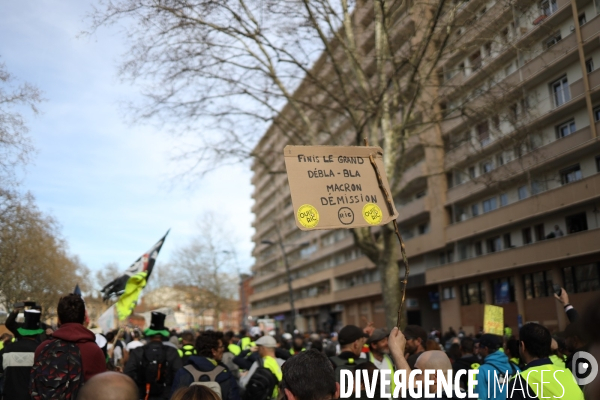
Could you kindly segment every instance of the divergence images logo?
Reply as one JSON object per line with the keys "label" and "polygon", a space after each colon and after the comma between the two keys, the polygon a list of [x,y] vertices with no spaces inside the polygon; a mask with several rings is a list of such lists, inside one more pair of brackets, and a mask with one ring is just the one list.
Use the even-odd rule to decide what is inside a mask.
{"label": "divergence images logo", "polygon": [[591,354],[584,351],[578,351],[573,356],[571,370],[578,385],[586,385],[592,382],[596,377],[598,373],[598,364],[595,358]]}

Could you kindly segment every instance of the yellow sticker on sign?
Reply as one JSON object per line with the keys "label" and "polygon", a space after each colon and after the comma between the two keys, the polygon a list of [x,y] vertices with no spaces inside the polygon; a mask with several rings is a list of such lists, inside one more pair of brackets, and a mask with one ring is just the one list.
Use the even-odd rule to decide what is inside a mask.
{"label": "yellow sticker on sign", "polygon": [[298,209],[297,216],[298,220],[303,227],[307,228],[314,228],[319,222],[319,214],[316,208],[309,204],[304,204]]}
{"label": "yellow sticker on sign", "polygon": [[382,222],[383,216],[382,210],[376,204],[368,203],[363,206],[362,214],[365,221],[372,225],[378,225]]}

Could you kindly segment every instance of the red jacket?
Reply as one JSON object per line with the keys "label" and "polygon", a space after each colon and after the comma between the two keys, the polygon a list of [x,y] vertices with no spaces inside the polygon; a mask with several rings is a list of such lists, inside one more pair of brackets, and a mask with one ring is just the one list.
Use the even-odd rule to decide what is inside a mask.
{"label": "red jacket", "polygon": [[[85,382],[95,375],[106,371],[106,362],[103,351],[99,348],[95,341],[95,334],[79,323],[67,323],[61,325],[60,328],[53,333],[53,337],[63,340],[73,342],[77,345],[80,351]],[[40,344],[35,351],[35,359],[34,363],[38,361],[40,354],[45,346],[53,339],[49,339]]]}

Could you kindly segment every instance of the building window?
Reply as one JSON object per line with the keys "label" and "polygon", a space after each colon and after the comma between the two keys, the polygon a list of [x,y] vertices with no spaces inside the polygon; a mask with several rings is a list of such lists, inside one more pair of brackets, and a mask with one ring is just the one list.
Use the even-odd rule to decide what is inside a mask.
{"label": "building window", "polygon": [[529,227],[522,229],[523,244],[528,244],[532,243],[532,241],[531,228]]}
{"label": "building window", "polygon": [[479,240],[477,243],[476,241],[474,245],[475,249],[475,255],[477,256],[481,256],[483,254],[482,249],[482,244]]}
{"label": "building window", "polygon": [[586,12],[582,13],[578,16],[579,25],[581,26],[584,25],[587,21],[585,13]]}
{"label": "building window", "polygon": [[473,204],[471,207],[471,211],[472,217],[478,216],[479,215],[479,211],[478,204]]}
{"label": "building window", "polygon": [[525,297],[528,299],[536,298],[547,297],[553,293],[551,276],[549,271],[543,271],[530,274],[526,274],[523,276],[525,293]]}
{"label": "building window", "polygon": [[502,207],[507,205],[508,204],[508,200],[507,195],[508,194],[504,193],[500,195],[500,206]]}
{"label": "building window", "polygon": [[584,212],[565,217],[566,219],[566,224],[568,234],[587,230],[588,229],[586,213]]}
{"label": "building window", "polygon": [[571,267],[567,267],[563,269],[564,283],[565,290],[569,293],[581,293],[600,290],[600,263],[591,263],[593,264],[588,264]]}
{"label": "building window", "polygon": [[600,107],[598,107],[594,109],[594,117],[596,122],[600,121]]}
{"label": "building window", "polygon": [[582,178],[582,173],[579,164],[570,167],[560,171],[561,181],[563,185],[583,179]]}
{"label": "building window", "polygon": [[514,279],[511,277],[509,278],[504,278],[492,280],[492,286],[494,293],[494,304],[498,305],[505,304],[516,301],[515,300]]}
{"label": "building window", "polygon": [[491,160],[487,160],[483,162],[480,167],[483,174],[491,172],[493,169],[493,164]]}
{"label": "building window", "polygon": [[587,73],[590,73],[594,71],[594,66],[593,59],[591,58],[585,61],[586,69]]}
{"label": "building window", "polygon": [[468,168],[469,177],[472,179],[476,178],[476,173],[475,168],[476,167],[472,166]]}
{"label": "building window", "polygon": [[420,224],[418,227],[419,236],[420,235],[422,235],[428,233],[429,228],[428,224]]}
{"label": "building window", "polygon": [[575,120],[571,120],[557,126],[556,129],[557,138],[560,138],[565,137],[575,132],[576,130]]}
{"label": "building window", "polygon": [[545,235],[544,224],[542,223],[543,224],[539,224],[534,227],[536,239],[536,241],[540,241],[545,239]]}
{"label": "building window", "polygon": [[504,155],[501,153],[496,156],[497,164],[499,166],[500,166],[504,165],[505,161],[504,160]]}
{"label": "building window", "polygon": [[426,196],[427,193],[426,190],[424,190],[419,192],[415,195],[415,199],[419,199]]}
{"label": "building window", "polygon": [[563,77],[552,83],[551,87],[554,98],[555,105],[556,107],[560,106],[564,104],[570,100],[570,95],[567,76],[563,76]]}
{"label": "building window", "polygon": [[489,123],[490,122],[486,121],[476,126],[476,128],[479,142],[482,147],[485,146],[490,143],[489,128]]}
{"label": "building window", "polygon": [[497,252],[501,250],[501,239],[499,236],[487,240],[487,253],[492,253]]}
{"label": "building window", "polygon": [[478,51],[476,52],[470,56],[470,64],[473,72],[474,72],[481,67],[482,63],[481,53],[482,52]]}
{"label": "building window", "polygon": [[461,305],[481,304],[485,304],[485,288],[481,282],[477,282],[466,285],[461,285]]}
{"label": "building window", "polygon": [[466,75],[465,70],[465,66],[464,62],[458,65],[458,69],[460,73],[461,71],[463,75]]}
{"label": "building window", "polygon": [[510,233],[507,233],[503,235],[504,244],[504,248],[507,249],[512,248],[511,235]]}
{"label": "building window", "polygon": [[558,43],[562,38],[560,32],[556,32],[556,33],[546,40],[546,47],[547,49]]}
{"label": "building window", "polygon": [[541,9],[544,14],[544,15],[549,16],[556,12],[558,8],[557,4],[557,0],[543,0],[540,4]]}
{"label": "building window", "polygon": [[460,244],[459,247],[459,252],[460,260],[464,260],[468,258],[467,249],[467,245],[465,244]]}
{"label": "building window", "polygon": [[545,187],[544,182],[538,180],[534,180],[533,182],[532,180],[531,189],[532,195],[535,195],[544,191]]}
{"label": "building window", "polygon": [[597,172],[600,172],[600,156],[596,156],[595,160],[597,169]]}
{"label": "building window", "polygon": [[442,289],[442,299],[445,300],[453,299],[455,298],[455,294],[454,287],[447,287]]}
{"label": "building window", "polygon": [[482,202],[483,208],[483,212],[486,213],[495,210],[497,207],[497,199],[494,197],[491,198],[486,200]]}
{"label": "building window", "polygon": [[528,193],[527,186],[522,186],[518,188],[518,196],[519,200],[522,200],[528,197]]}

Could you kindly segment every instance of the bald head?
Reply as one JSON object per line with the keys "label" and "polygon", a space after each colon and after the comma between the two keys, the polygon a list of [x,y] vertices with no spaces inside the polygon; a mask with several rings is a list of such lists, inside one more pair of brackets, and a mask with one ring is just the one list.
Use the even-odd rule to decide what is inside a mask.
{"label": "bald head", "polygon": [[126,375],[115,372],[104,372],[94,376],[86,382],[80,391],[77,400],[138,400],[138,390],[134,381]]}
{"label": "bald head", "polygon": [[450,361],[448,357],[444,352],[437,350],[432,350],[430,351],[426,351],[421,354],[417,360],[415,364],[415,368],[422,370],[428,369],[439,370],[452,370],[452,366]]}

